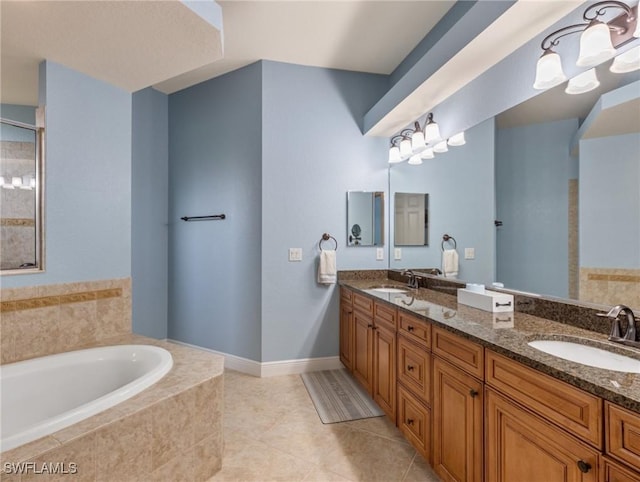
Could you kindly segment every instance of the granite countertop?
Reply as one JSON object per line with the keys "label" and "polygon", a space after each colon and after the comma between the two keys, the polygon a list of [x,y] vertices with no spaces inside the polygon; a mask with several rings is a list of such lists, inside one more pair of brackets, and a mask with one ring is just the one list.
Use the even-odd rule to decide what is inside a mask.
{"label": "granite countertop", "polygon": [[[527,342],[543,339],[572,341],[595,346],[604,343],[612,351],[640,360],[640,350],[626,347],[607,341],[607,335],[519,312],[491,313],[458,303],[455,296],[423,288],[409,290],[405,284],[389,279],[368,279],[364,280],[341,280],[340,284],[372,298],[386,302],[417,316],[425,318],[434,324],[480,344],[519,362],[640,414],[640,374],[626,373],[591,367],[552,356],[529,346]],[[406,289],[406,293],[383,293],[370,290],[381,285]]]}

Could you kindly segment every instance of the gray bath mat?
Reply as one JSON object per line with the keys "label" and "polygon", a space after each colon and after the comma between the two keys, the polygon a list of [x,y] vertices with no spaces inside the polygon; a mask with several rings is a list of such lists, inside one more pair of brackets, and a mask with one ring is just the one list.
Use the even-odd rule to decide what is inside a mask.
{"label": "gray bath mat", "polygon": [[352,377],[346,369],[339,369],[307,373],[300,375],[323,423],[327,424],[366,418],[383,416],[384,412],[378,407],[368,394]]}

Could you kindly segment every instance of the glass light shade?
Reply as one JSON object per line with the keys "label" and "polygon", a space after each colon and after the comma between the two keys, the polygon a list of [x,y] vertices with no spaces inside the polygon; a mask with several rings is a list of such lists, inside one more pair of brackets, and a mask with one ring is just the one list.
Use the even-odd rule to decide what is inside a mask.
{"label": "glass light shade", "polygon": [[31,177],[30,180],[30,187],[33,189],[35,189],[36,185],[36,181],[35,177]]}
{"label": "glass light shade", "polygon": [[400,144],[400,152],[401,158],[405,159],[410,157],[412,154],[412,150],[411,141],[408,139],[403,139]]}
{"label": "glass light shade", "polygon": [[422,152],[426,147],[425,138],[423,132],[417,131],[412,134],[411,140],[412,146],[412,150],[413,154]]}
{"label": "glass light shade", "polygon": [[536,71],[536,77],[533,86],[534,89],[543,90],[551,88],[567,80],[567,78],[563,71],[560,56],[551,50],[546,50],[537,62]]}
{"label": "glass light shade", "polygon": [[640,69],[640,46],[637,46],[615,57],[611,66],[610,67],[610,71],[616,73],[624,73],[629,72]]}
{"label": "glass light shade", "polygon": [[0,176],[0,187],[4,187],[5,183],[5,180],[4,176]]}
{"label": "glass light shade", "polygon": [[397,163],[402,162],[402,160],[399,147],[396,146],[392,146],[389,150],[389,158],[388,162],[391,163]]}
{"label": "glass light shade", "polygon": [[430,122],[425,125],[424,131],[424,135],[426,143],[431,144],[441,139],[440,134],[439,127],[436,122]]}
{"label": "glass light shade", "polygon": [[411,156],[408,162],[408,164],[413,165],[419,165],[423,162],[420,156],[421,155],[415,154]]}
{"label": "glass light shade", "polygon": [[426,148],[420,155],[420,157],[423,159],[433,159],[435,156],[433,149],[434,148]]}
{"label": "glass light shade", "polygon": [[636,18],[636,28],[633,34],[634,37],[639,38],[640,38],[640,19]]}
{"label": "glass light shade", "polygon": [[580,51],[576,65],[582,67],[593,67],[614,56],[615,54],[615,49],[612,44],[610,31],[608,25],[594,19],[585,31],[581,34],[580,41]]}
{"label": "glass light shade", "polygon": [[566,94],[580,94],[591,91],[600,85],[596,75],[595,68],[592,68],[570,79],[565,90]]}
{"label": "glass light shade", "polygon": [[23,178],[14,176],[13,178],[12,176],[12,181],[11,183],[13,187],[20,187],[22,184],[22,179]]}
{"label": "glass light shade", "polygon": [[437,153],[443,153],[448,151],[447,142],[445,141],[441,141],[434,146],[433,150]]}
{"label": "glass light shade", "polygon": [[20,188],[26,190],[30,190],[32,189],[31,184],[31,176],[27,175],[23,176],[22,175],[22,179],[21,183]]}
{"label": "glass light shade", "polygon": [[466,143],[465,139],[464,132],[461,132],[456,134],[449,138],[447,142],[449,146],[461,146],[465,144]]}

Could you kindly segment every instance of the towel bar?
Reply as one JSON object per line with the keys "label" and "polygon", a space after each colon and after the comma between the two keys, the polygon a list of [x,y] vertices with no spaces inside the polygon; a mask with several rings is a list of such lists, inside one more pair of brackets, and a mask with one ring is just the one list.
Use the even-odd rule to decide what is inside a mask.
{"label": "towel bar", "polygon": [[327,241],[331,239],[334,241],[335,245],[335,249],[337,252],[338,246],[338,244],[336,238],[327,233],[323,233],[321,240],[320,240],[318,245],[320,250],[322,250],[322,245],[323,241]]}
{"label": "towel bar", "polygon": [[444,234],[442,239],[443,239],[441,246],[442,251],[444,251],[445,250],[444,243],[449,241],[453,241],[453,249],[457,249],[457,243],[454,237],[447,234]]}

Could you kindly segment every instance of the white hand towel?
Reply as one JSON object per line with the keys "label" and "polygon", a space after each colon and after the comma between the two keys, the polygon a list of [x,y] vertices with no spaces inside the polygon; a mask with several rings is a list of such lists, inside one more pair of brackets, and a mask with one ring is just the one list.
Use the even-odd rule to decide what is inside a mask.
{"label": "white hand towel", "polygon": [[445,277],[456,277],[458,274],[458,252],[454,249],[448,249],[443,251],[442,256],[442,270]]}
{"label": "white hand towel", "polygon": [[318,272],[318,284],[335,284],[337,279],[336,262],[336,250],[321,250],[319,259]]}

